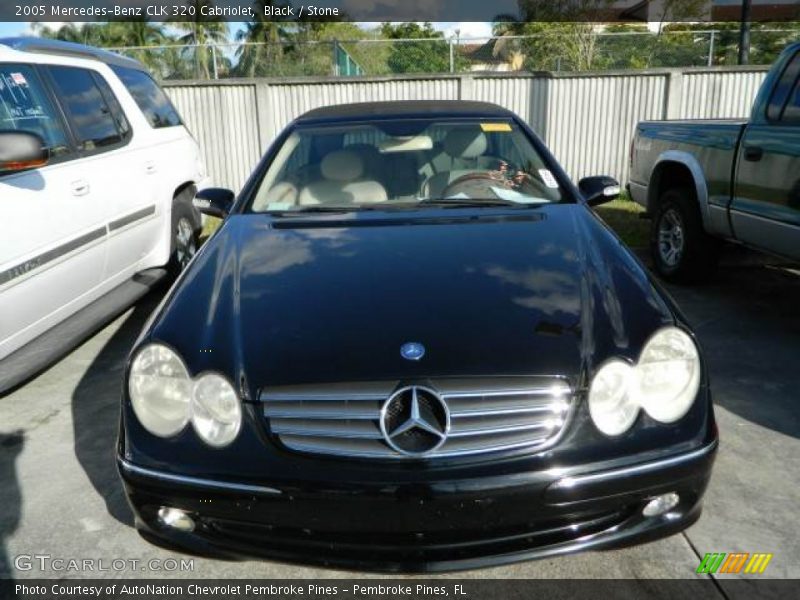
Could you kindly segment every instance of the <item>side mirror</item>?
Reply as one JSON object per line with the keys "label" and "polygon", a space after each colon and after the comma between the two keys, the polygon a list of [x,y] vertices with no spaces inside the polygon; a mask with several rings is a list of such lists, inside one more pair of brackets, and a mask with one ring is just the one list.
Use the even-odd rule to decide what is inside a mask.
{"label": "side mirror", "polygon": [[222,219],[226,218],[232,206],[235,199],[235,195],[233,191],[223,188],[207,188],[197,192],[193,201],[194,206],[202,213],[206,215]]}
{"label": "side mirror", "polygon": [[38,135],[30,132],[5,130],[0,132],[0,171],[17,171],[44,166],[48,163],[49,153],[42,138]]}
{"label": "side mirror", "polygon": [[583,194],[586,201],[590,206],[597,206],[614,200],[618,198],[621,191],[619,182],[613,178],[608,176],[593,176],[581,179],[578,184],[579,189]]}

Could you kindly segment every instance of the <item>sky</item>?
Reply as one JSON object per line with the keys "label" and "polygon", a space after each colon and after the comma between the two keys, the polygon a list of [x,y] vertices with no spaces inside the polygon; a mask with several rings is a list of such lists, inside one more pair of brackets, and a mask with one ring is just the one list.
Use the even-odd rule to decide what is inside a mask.
{"label": "sky", "polygon": [[[487,22],[435,22],[433,24],[436,29],[443,32],[446,37],[452,37],[458,29],[461,38],[486,38],[491,36],[491,23]],[[30,24],[26,23],[0,22],[0,37],[23,35],[30,34]],[[232,37],[239,25],[235,23],[230,23]],[[375,24],[359,24],[364,26],[377,25]],[[58,24],[49,24],[51,27]]]}

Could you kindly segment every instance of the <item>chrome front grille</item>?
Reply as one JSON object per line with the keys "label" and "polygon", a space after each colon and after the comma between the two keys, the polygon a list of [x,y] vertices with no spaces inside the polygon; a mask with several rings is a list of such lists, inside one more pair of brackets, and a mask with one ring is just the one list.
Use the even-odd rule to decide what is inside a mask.
{"label": "chrome front grille", "polygon": [[[552,378],[505,378],[487,380],[447,379],[425,383],[426,387],[436,391],[449,409],[450,427],[445,442],[437,449],[427,454],[423,458],[467,456],[520,448],[535,450],[551,445],[563,429],[569,417],[572,405],[572,391],[564,380]],[[300,386],[265,389],[260,396],[270,431],[289,449],[307,453],[379,459],[409,459],[387,443],[380,425],[381,409],[398,387],[397,383],[373,383]]]}

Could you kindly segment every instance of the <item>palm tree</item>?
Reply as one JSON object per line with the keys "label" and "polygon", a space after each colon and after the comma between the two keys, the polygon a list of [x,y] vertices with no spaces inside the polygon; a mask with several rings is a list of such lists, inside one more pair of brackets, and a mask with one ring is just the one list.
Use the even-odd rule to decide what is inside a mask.
{"label": "palm tree", "polygon": [[228,42],[227,24],[221,18],[203,16],[204,11],[207,15],[213,4],[212,0],[185,0],[185,5],[193,8],[194,19],[190,21],[175,21],[175,25],[186,33],[177,40],[188,46],[193,46],[192,53],[196,77],[210,79],[215,70],[214,53],[209,52],[209,45]]}
{"label": "palm tree", "polygon": [[256,19],[247,23],[244,30],[237,32],[237,41],[247,42],[238,48],[236,52],[238,59],[237,72],[240,76],[251,77],[270,74],[270,68],[282,60],[284,49],[282,43],[287,40],[290,34],[286,26],[279,21],[279,17],[271,18],[264,18],[265,8],[275,6],[273,0],[256,0],[254,7]]}
{"label": "palm tree", "polygon": [[496,37],[492,51],[495,58],[499,58],[510,65],[511,70],[516,71],[522,70],[525,62],[526,53],[521,40],[517,36],[522,35],[524,31],[522,24],[515,20],[515,17],[508,15],[497,15],[493,24],[493,35]]}
{"label": "palm tree", "polygon": [[162,78],[171,74],[174,69],[170,66],[169,52],[175,53],[173,48],[151,48],[171,43],[172,39],[165,32],[162,24],[140,18],[123,21],[113,21],[105,23],[90,23],[79,25],[68,23],[55,30],[38,23],[32,26],[34,32],[44,37],[108,48],[137,59]]}
{"label": "palm tree", "polygon": [[132,46],[139,47],[156,46],[164,44],[167,38],[164,32],[163,25],[149,21],[144,18],[136,18],[120,22],[111,22],[107,24],[108,35],[119,41],[119,46]]}
{"label": "palm tree", "polygon": [[159,74],[163,72],[163,49],[156,48],[150,49],[151,47],[163,45],[170,40],[164,32],[163,25],[141,19],[126,21],[114,21],[101,25],[98,32],[101,39],[101,45],[115,50],[139,60],[151,70]]}
{"label": "palm tree", "polygon": [[51,39],[98,46],[102,44],[102,37],[100,31],[101,25],[93,23],[86,23],[81,25],[73,23],[66,23],[55,29],[51,29],[46,23],[33,23],[32,28],[33,32],[42,37]]}

